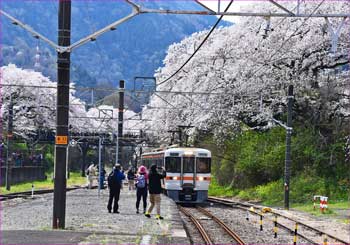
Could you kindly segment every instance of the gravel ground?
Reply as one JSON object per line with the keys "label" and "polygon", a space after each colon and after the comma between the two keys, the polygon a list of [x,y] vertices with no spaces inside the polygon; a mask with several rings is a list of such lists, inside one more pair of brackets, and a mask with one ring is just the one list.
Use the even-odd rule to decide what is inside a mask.
{"label": "gravel ground", "polygon": [[[108,190],[101,191],[101,195],[97,196],[97,190],[78,189],[73,191],[67,192],[66,207],[66,229],[79,232],[93,232],[93,234],[80,243],[83,244],[95,244],[99,243],[118,244],[124,243],[131,244],[138,244],[144,241],[151,243],[166,244],[173,243],[189,243],[176,207],[175,202],[162,195],[162,213],[164,220],[160,221],[156,220],[153,213],[151,220],[147,218],[142,214],[136,214],[135,201],[136,203],[136,196],[135,191],[129,191],[125,189],[121,192],[119,214],[111,214],[107,212]],[[39,230],[43,231],[51,229],[52,219],[53,193],[37,196],[33,199],[15,199],[7,201],[1,203],[1,230]]]}
{"label": "gravel ground", "polygon": [[[188,209],[189,212],[198,220],[199,220],[203,227],[207,232],[213,243],[218,244],[232,244],[236,242],[230,235],[225,232],[221,226],[209,217],[198,210],[194,208]],[[195,230],[191,230],[198,233],[195,228]],[[199,234],[199,238],[202,239],[200,235]],[[193,232],[189,233],[193,235]],[[195,242],[193,243],[197,243],[199,242]],[[195,240],[195,238],[192,239]]]}
{"label": "gravel ground", "polygon": [[[187,244],[191,241],[196,244],[203,244],[203,240],[187,217],[180,217],[174,203],[166,197],[162,197],[162,214],[166,218],[162,221],[158,221],[153,218],[148,219],[141,214],[135,214],[135,193],[124,189],[121,194],[120,209],[121,214],[108,214],[106,207],[108,196],[107,190],[102,190],[99,198],[96,190],[81,189],[67,192],[66,219],[66,229],[75,232],[85,232],[92,235],[87,236],[80,244],[119,244],[123,243],[138,244],[156,243],[161,244],[170,243]],[[15,199],[1,202],[1,230],[29,230],[46,231],[51,230],[52,216],[53,194],[44,194],[31,199]],[[248,222],[246,218],[246,211],[214,205],[205,207],[225,222],[230,227],[239,234],[246,243],[253,244],[293,244],[293,234],[282,229],[278,228],[278,237],[274,238],[272,223],[264,221],[263,231],[260,231],[258,216],[250,215]],[[335,223],[328,220],[320,220],[300,212],[279,210],[280,212],[319,228],[343,238],[350,241],[350,225]],[[220,240],[222,232],[213,227],[206,218],[202,217],[201,223],[212,228],[214,236],[218,236],[214,242],[230,243],[229,239]],[[181,218],[183,219],[187,229],[188,239],[184,231]],[[308,244],[303,239],[298,239],[297,244]]]}
{"label": "gravel ground", "polygon": [[[304,212],[296,210],[290,209],[291,210],[286,210],[278,208],[273,208],[273,211],[282,214],[300,222],[304,223],[312,227],[314,227],[325,232],[341,239],[345,241],[350,245],[350,204],[349,202],[348,209],[344,210],[336,210],[337,213],[331,216],[315,216],[311,214]],[[315,238],[319,243],[323,243],[324,236],[318,234]],[[310,232],[306,230],[299,226],[299,232],[307,234]],[[333,244],[335,243],[332,239],[328,238],[328,244]],[[228,199],[236,202],[240,202],[240,200],[234,198],[230,199]],[[279,218],[279,222],[281,221]],[[339,242],[336,243],[339,244]]]}
{"label": "gravel ground", "polygon": [[[294,235],[289,232],[279,228],[277,238],[274,238],[273,225],[270,223],[263,223],[263,231],[260,231],[260,227],[259,218],[253,216],[249,216],[249,221],[246,220],[246,214],[243,210],[229,208],[218,205],[212,206],[205,206],[206,209],[223,221],[235,232],[237,233],[246,244],[293,244]],[[216,244],[231,244],[234,242],[229,239],[223,230],[212,224],[211,222],[209,226],[209,220],[205,217],[201,217],[202,215],[197,215],[198,212],[193,211],[192,214],[196,214],[195,216],[201,218],[200,221],[204,228],[208,231],[211,238]],[[195,244],[203,244],[204,241],[190,220],[185,215],[181,214],[185,223],[185,225],[191,240]],[[299,238],[297,240],[297,244],[309,244],[306,240]]]}
{"label": "gravel ground", "polygon": [[[234,231],[240,236],[245,243],[250,244],[293,244],[294,235],[290,232],[280,228],[278,229],[277,238],[274,238],[273,223],[263,220],[263,229],[264,230],[260,231],[260,217],[253,215],[249,215],[249,221],[246,220],[247,214],[244,210],[229,208],[221,206],[214,205],[207,208],[210,212],[222,220]],[[308,244],[310,243],[301,238],[298,237],[297,244]]]}

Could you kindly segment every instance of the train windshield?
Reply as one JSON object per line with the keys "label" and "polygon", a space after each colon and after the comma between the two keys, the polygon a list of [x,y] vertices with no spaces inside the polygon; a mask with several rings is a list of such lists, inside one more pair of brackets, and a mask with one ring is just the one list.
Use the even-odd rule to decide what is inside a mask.
{"label": "train windshield", "polygon": [[194,157],[183,157],[183,172],[186,173],[193,173],[194,171]]}
{"label": "train windshield", "polygon": [[179,157],[166,157],[165,160],[165,167],[167,172],[176,172],[180,173],[181,171],[181,158]]}
{"label": "train windshield", "polygon": [[211,159],[209,158],[197,158],[197,163],[196,161],[197,169],[197,173],[210,173],[211,165]]}

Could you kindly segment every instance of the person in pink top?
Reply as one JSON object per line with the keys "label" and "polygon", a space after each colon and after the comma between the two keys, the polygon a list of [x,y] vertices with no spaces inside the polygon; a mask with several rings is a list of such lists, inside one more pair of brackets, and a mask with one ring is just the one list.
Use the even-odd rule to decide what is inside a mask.
{"label": "person in pink top", "polygon": [[141,165],[138,170],[138,174],[137,176],[135,185],[137,190],[136,191],[137,198],[136,203],[136,213],[139,213],[139,206],[142,196],[143,202],[143,213],[145,213],[146,212],[147,202],[148,182],[148,178],[147,169],[145,166]]}

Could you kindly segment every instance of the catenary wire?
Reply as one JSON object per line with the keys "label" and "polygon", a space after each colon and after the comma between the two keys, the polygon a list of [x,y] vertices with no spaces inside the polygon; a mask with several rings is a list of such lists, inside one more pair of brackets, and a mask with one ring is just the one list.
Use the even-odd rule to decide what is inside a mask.
{"label": "catenary wire", "polygon": [[[157,86],[158,86],[165,83],[174,77],[177,73],[181,71],[186,64],[191,60],[200,49],[207,40],[212,33],[216,28],[217,26],[220,22],[224,16],[225,15],[221,15],[214,25],[197,48],[196,49],[194,52],[174,73],[164,80],[157,84]],[[233,0],[230,1],[230,2],[224,11],[224,12],[228,12],[227,11],[230,7],[233,2]]]}

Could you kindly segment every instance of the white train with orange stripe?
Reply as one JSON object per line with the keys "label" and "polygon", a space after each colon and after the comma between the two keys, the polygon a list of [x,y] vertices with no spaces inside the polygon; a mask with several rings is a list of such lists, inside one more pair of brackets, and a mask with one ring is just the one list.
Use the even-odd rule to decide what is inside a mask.
{"label": "white train with orange stripe", "polygon": [[163,166],[167,173],[163,187],[167,195],[172,198],[175,202],[198,203],[207,201],[209,184],[211,179],[211,153],[209,150],[198,148],[172,148],[159,150],[142,154],[141,158],[142,164],[149,168],[152,164],[157,164],[158,167]]}

